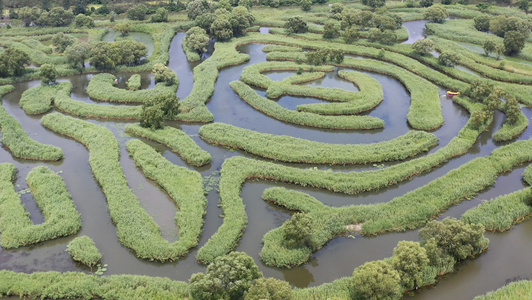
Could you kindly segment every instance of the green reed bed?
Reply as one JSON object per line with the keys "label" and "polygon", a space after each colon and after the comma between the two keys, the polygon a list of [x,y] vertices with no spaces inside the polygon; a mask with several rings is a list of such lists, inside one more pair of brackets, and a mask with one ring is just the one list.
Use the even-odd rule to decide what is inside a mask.
{"label": "green reed bed", "polygon": [[107,299],[187,299],[189,295],[187,282],[175,281],[168,278],[136,275],[116,275],[100,277],[80,272],[71,272],[61,273],[53,271],[45,272],[35,272],[30,274],[13,272],[8,270],[0,270],[0,296],[17,296],[21,298],[36,298],[65,299],[69,298],[86,299],[98,298]]}
{"label": "green reed bed", "polygon": [[51,54],[52,52],[52,48],[49,46],[47,46],[43,45],[40,41],[32,38],[27,38],[29,39],[23,39],[22,42],[23,43],[29,47],[32,48],[39,50],[46,54]]}
{"label": "green reed bed", "polygon": [[100,252],[91,238],[87,236],[79,236],[72,240],[67,246],[67,252],[69,252],[73,260],[77,261],[92,268],[98,264],[102,258],[102,256]]}
{"label": "green reed bed", "polygon": [[169,147],[171,151],[176,153],[188,163],[199,167],[211,163],[212,157],[207,151],[201,149],[194,141],[194,140],[181,130],[168,126],[161,129],[153,130],[136,125],[129,124],[125,128],[125,132],[133,135],[139,137],[150,139]]}
{"label": "green reed bed", "polygon": [[67,62],[65,57],[57,55],[49,55],[38,49],[33,48],[23,43],[10,40],[5,40],[0,42],[0,45],[7,47],[12,47],[16,49],[20,50],[26,53],[34,64],[40,65],[48,63],[49,64],[59,65],[60,64],[66,64]]}
{"label": "green reed bed", "polygon": [[[348,57],[340,64],[342,66],[374,72],[391,76],[403,83],[410,93],[411,97],[411,104],[407,118],[409,123],[413,128],[423,130],[433,130],[439,128],[444,122],[441,110],[441,106],[439,94],[439,90],[435,85],[424,79],[400,67],[375,60],[367,59],[362,60]],[[280,60],[284,59],[293,60],[305,60],[304,55],[296,53],[289,53],[273,52],[268,54],[268,59]],[[390,52],[385,55],[400,55],[395,53]],[[436,73],[442,75],[432,69]]]}
{"label": "green reed bed", "polygon": [[522,281],[512,282],[494,291],[488,292],[487,294],[475,297],[474,300],[515,300],[524,299],[532,294],[532,281],[528,280],[520,280]]}
{"label": "green reed bed", "polygon": [[107,199],[108,207],[111,217],[117,228],[117,236],[123,245],[133,250],[139,258],[162,261],[174,261],[188,252],[188,245],[182,245],[177,241],[174,248],[174,243],[170,243],[162,238],[160,228],[142,207],[137,198],[128,186],[120,162],[120,151],[118,143],[112,132],[101,126],[81,120],[59,114],[54,113],[46,115],[42,118],[43,125],[54,132],[73,138],[84,145],[89,151],[89,162],[93,173]]}
{"label": "green reed bed", "polygon": [[302,52],[303,50],[302,48],[298,47],[287,46],[279,45],[275,45],[271,44],[263,47],[262,51],[267,53],[270,52]]}
{"label": "green reed bed", "polygon": [[483,225],[486,229],[486,230],[500,232],[508,230],[515,224],[525,221],[532,213],[532,204],[529,199],[532,199],[532,189],[530,187],[508,194],[500,196],[483,203],[480,205],[467,211],[462,215],[461,220],[468,223],[478,223]]}
{"label": "green reed bed", "polygon": [[[516,143],[496,149],[490,156],[477,158],[451,171],[445,175],[413,191],[384,203],[333,208],[322,205],[319,201],[307,194],[282,188],[272,188],[265,191],[263,198],[268,201],[292,210],[299,211],[310,214],[314,218],[313,243],[312,247],[304,246],[293,248],[284,247],[284,240],[283,227],[271,231],[263,237],[264,246],[261,252],[261,257],[266,264],[280,267],[300,265],[309,259],[312,254],[333,238],[348,231],[346,225],[359,224],[361,233],[365,235],[375,235],[391,231],[404,231],[418,228],[450,207],[474,196],[486,188],[494,184],[497,177],[502,173],[508,171],[522,163],[532,160],[532,152],[525,150],[532,145],[532,140]],[[487,210],[481,215],[487,215],[497,209],[501,209],[500,205]],[[504,218],[511,219],[519,212],[513,211]],[[481,217],[470,219],[472,223],[477,223]],[[531,195],[529,190],[526,195],[521,195],[522,199]],[[501,211],[498,215],[504,215]]]}
{"label": "green reed bed", "polygon": [[278,161],[319,164],[363,164],[387,161],[403,160],[426,151],[437,145],[438,141],[433,134],[421,131],[410,131],[404,135],[389,141],[370,144],[356,144],[350,145],[321,143],[288,136],[261,133],[221,123],[214,123],[203,126],[200,130],[200,137],[208,143],[236,149],[240,149],[258,156]]}
{"label": "green reed bed", "polygon": [[310,113],[293,111],[284,108],[275,102],[260,96],[251,87],[240,81],[234,81],[229,84],[237,94],[241,98],[254,108],[259,111],[269,116],[278,120],[294,124],[313,127],[332,129],[378,129],[384,127],[384,121],[375,117],[365,116],[324,116]]}
{"label": "green reed bed", "polygon": [[134,74],[127,80],[126,84],[129,90],[135,91],[140,89],[141,87],[141,75],[139,74]]}
{"label": "green reed bed", "polygon": [[503,123],[502,129],[501,127],[493,136],[493,140],[500,142],[509,141],[514,139],[518,137],[525,131],[529,124],[529,121],[522,111],[520,111],[517,121],[511,125],[507,120]]}
{"label": "green reed bed", "polygon": [[[3,106],[0,106],[0,132],[2,133],[1,140],[3,144],[11,153],[14,157],[22,159],[46,161],[56,161],[63,158],[63,151],[58,147],[50,145],[42,144],[32,139],[22,127],[17,120],[6,111]],[[6,86],[0,86],[0,97],[7,93],[12,91],[14,87],[10,85]]]}
{"label": "green reed bed", "polygon": [[[426,26],[431,33],[443,38],[456,41],[471,43],[482,45],[489,40],[497,44],[502,44],[503,38],[499,37],[494,34],[479,31],[475,29],[473,20],[465,19],[456,19],[454,20],[448,20],[442,24],[436,23],[427,23]],[[525,46],[517,56],[528,60],[532,60],[532,45],[529,43],[525,43]]]}
{"label": "green reed bed", "polygon": [[[179,80],[174,85],[168,86],[164,83],[157,83],[154,89],[150,89],[134,91],[118,88],[114,86],[114,83],[116,78],[113,74],[103,73],[101,74],[97,74],[92,77],[86,89],[87,92],[92,99],[109,102],[130,103],[142,103],[149,98],[159,94],[175,94],[179,85]],[[139,87],[140,85],[140,78],[139,80]]]}
{"label": "green reed bed", "polygon": [[171,197],[176,202],[178,211],[175,218],[179,232],[179,239],[173,243],[166,243],[165,248],[173,253],[172,256],[185,256],[190,248],[197,246],[202,230],[207,203],[204,193],[204,185],[202,177],[198,172],[190,170],[184,167],[177,166],[167,160],[154,149],[146,144],[138,140],[130,140],[127,144],[127,150],[137,166],[142,170],[146,177],[158,183]]}
{"label": "green reed bed", "polygon": [[56,97],[59,92],[66,89],[70,90],[69,87],[72,84],[64,82],[66,83],[60,83],[53,85],[41,85],[33,87],[24,91],[21,97],[19,104],[24,111],[29,115],[42,114],[47,112],[51,110],[54,106],[54,101]]}
{"label": "green reed bed", "polygon": [[[346,173],[308,169],[302,169],[249,159],[244,157],[233,157],[225,160],[222,166],[220,184],[220,200],[222,209],[224,213],[224,222],[218,230],[198,252],[198,260],[204,263],[211,262],[214,258],[232,251],[237,245],[247,223],[247,217],[240,193],[243,185],[247,180],[262,179],[272,180],[325,189],[346,194],[356,194],[368,191],[374,191],[394,185],[430,170],[454,157],[464,154],[475,142],[478,136],[491,123],[491,119],[477,130],[468,123],[448,144],[434,153],[399,164],[387,168],[364,172],[350,172]],[[470,113],[483,108],[483,104],[470,102],[467,98],[454,96],[454,100],[466,108]]]}
{"label": "green reed bed", "polygon": [[359,92],[355,93],[354,97],[351,101],[344,103],[330,103],[326,104],[322,103],[298,105],[296,110],[326,115],[340,115],[355,114],[371,110],[380,104],[383,99],[383,92],[381,84],[375,79],[363,73],[341,70],[337,73],[339,77],[352,83],[359,88]]}
{"label": "green reed bed", "polygon": [[228,67],[241,64],[249,60],[249,55],[237,52],[235,48],[237,45],[234,41],[226,43],[216,43],[215,50],[212,56],[193,69],[194,85],[192,91],[186,98],[181,100],[177,119],[190,122],[211,122],[214,118],[213,114],[208,110],[205,104],[210,98],[214,92],[214,87],[218,76],[219,70]]}
{"label": "green reed bed", "polygon": [[65,183],[61,177],[46,167],[42,166],[34,168],[28,175],[26,180],[37,204],[44,217],[44,223],[34,225],[20,199],[20,194],[15,191],[14,183],[17,171],[14,165],[9,163],[0,164],[0,218],[1,246],[6,249],[16,248],[74,234],[81,228],[81,217],[72,200]]}

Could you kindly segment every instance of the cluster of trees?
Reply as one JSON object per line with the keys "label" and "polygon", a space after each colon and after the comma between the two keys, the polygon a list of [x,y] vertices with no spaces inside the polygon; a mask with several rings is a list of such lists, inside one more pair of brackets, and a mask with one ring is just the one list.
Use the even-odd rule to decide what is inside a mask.
{"label": "cluster of trees", "polygon": [[148,51],[145,44],[132,40],[123,40],[125,41],[109,42],[98,42],[91,45],[91,54],[89,58],[90,64],[99,70],[112,69],[119,65],[135,65],[140,63],[142,58],[146,56]]}
{"label": "cluster of trees", "polygon": [[309,51],[305,53],[306,58],[309,63],[315,65],[319,65],[323,64],[328,61],[340,64],[344,59],[345,54],[343,50],[339,49],[321,49],[316,51]]}
{"label": "cluster of trees", "polygon": [[50,26],[58,27],[63,26],[67,26],[71,24],[74,18],[74,14],[71,12],[61,7],[55,7],[49,11],[43,10],[37,7],[22,7],[16,12],[18,13],[12,15],[11,18],[18,19],[22,20],[26,27],[31,25]]}
{"label": "cluster of trees", "polygon": [[516,98],[513,96],[502,91],[500,87],[495,87],[492,83],[487,80],[481,80],[479,79],[471,84],[465,92],[467,96],[476,101],[485,104],[484,109],[475,111],[471,117],[473,125],[477,128],[481,126],[487,120],[493,116],[495,110],[500,107],[501,99],[506,99],[506,104],[504,108],[508,124],[514,124],[518,121],[521,109]]}
{"label": "cluster of trees", "polygon": [[293,293],[290,286],[287,282],[271,278],[265,278],[258,268],[253,259],[243,252],[234,252],[217,258],[209,265],[204,273],[197,273],[192,275],[189,281],[190,295],[192,299],[205,300],[225,299],[232,300],[242,299],[247,300],[272,299],[279,299],[288,300],[293,299]]}
{"label": "cluster of trees", "polygon": [[398,299],[402,297],[403,291],[412,290],[423,284],[429,284],[435,282],[435,277],[441,273],[452,271],[455,263],[475,256],[487,248],[489,240],[483,237],[484,229],[482,225],[474,224],[466,224],[458,220],[446,218],[442,221],[431,221],[420,231],[421,243],[406,241],[399,242],[390,259],[369,262],[355,269],[353,275],[352,287],[354,299]]}
{"label": "cluster of trees", "polygon": [[532,21],[516,17],[509,17],[502,15],[493,17],[485,14],[474,18],[474,25],[477,30],[482,31],[489,31],[498,36],[504,38],[503,44],[498,46],[491,43],[485,44],[484,50],[488,56],[490,52],[496,52],[499,56],[502,54],[511,55],[516,55],[524,48],[526,39],[529,35],[532,28]]}
{"label": "cluster of trees", "polygon": [[185,43],[186,47],[195,51],[200,54],[207,51],[207,47],[209,43],[209,37],[204,29],[200,27],[196,26],[191,28],[187,31],[185,39]]}
{"label": "cluster of trees", "polygon": [[24,66],[30,63],[30,57],[24,52],[14,48],[10,47],[3,51],[0,55],[0,77],[4,77],[19,76],[23,75],[25,71],[25,67]]}
{"label": "cluster of trees", "polygon": [[192,20],[194,20],[196,26],[205,30],[205,32],[210,34],[218,40],[224,41],[230,39],[234,36],[241,36],[244,32],[245,29],[253,25],[255,18],[249,11],[247,7],[241,5],[233,8],[228,2],[225,8],[221,8],[215,9],[217,5],[207,0],[195,0],[187,3],[187,16]]}

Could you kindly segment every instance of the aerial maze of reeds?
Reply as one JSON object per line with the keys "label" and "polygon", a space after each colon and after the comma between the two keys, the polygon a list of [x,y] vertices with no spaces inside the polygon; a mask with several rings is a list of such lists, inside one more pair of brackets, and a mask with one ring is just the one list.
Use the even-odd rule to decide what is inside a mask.
{"label": "aerial maze of reeds", "polygon": [[[271,27],[268,35],[250,29],[244,36],[216,43],[214,52],[193,69],[194,84],[189,94],[180,100],[179,113],[168,117],[164,129],[143,128],[139,123],[145,99],[158,94],[172,94],[180,90],[179,81],[172,85],[158,83],[150,89],[129,90],[113,86],[115,74],[95,74],[85,88],[65,80],[49,86],[33,85],[22,93],[16,114],[0,106],[1,143],[8,158],[0,156],[0,245],[8,254],[61,242],[79,265],[79,272],[36,272],[29,274],[7,270],[0,271],[0,295],[61,298],[186,299],[189,295],[188,282],[136,275],[105,275],[99,262],[114,263],[105,259],[105,246],[80,238],[84,219],[92,218],[79,210],[69,190],[83,188],[83,184],[68,187],[64,179],[76,177],[76,170],[58,171],[69,154],[55,141],[68,139],[68,145],[86,153],[78,157],[84,160],[107,203],[107,217],[117,231],[112,233],[128,253],[149,264],[172,264],[193,255],[198,264],[207,266],[217,258],[237,250],[250,223],[255,222],[246,207],[249,201],[265,201],[271,209],[282,211],[286,219],[259,239],[261,253],[248,253],[265,267],[292,268],[307,264],[315,254],[325,250],[329,242],[340,237],[374,236],[418,230],[456,206],[471,200],[478,203],[455,217],[494,232],[507,231],[532,215],[532,167],[526,166],[532,159],[532,141],[525,112],[532,106],[532,66],[511,60],[502,68],[496,59],[460,46],[459,42],[476,40],[451,33],[471,24],[478,10],[450,9],[458,18],[447,32],[443,24],[429,24],[437,51],[453,49],[461,56],[460,68],[440,66],[433,55],[417,55],[409,44],[382,45],[362,39],[350,45],[339,39],[322,40],[319,27],[310,33],[285,35],[280,21],[256,20],[259,25]],[[149,213],[124,171],[126,162],[171,200],[175,210],[176,240],[168,241],[157,223],[157,215]],[[228,100],[251,107],[256,115],[232,116],[251,119],[247,128],[216,121],[225,112],[208,109],[222,70],[242,66],[240,74],[224,87]],[[28,52],[35,63],[58,63],[60,75],[75,74],[58,55],[47,54],[42,43],[55,32],[36,32],[32,43],[16,36],[2,36],[6,43]],[[150,28],[138,23],[137,30],[152,34],[156,49],[147,66],[120,69],[134,72],[149,71],[155,62],[168,63],[170,42],[174,33],[192,26],[188,23]],[[293,299],[345,299],[353,297],[348,276],[314,287],[293,289]],[[478,78],[484,78],[504,92],[493,114],[482,118],[472,118],[488,109],[484,101],[468,97],[466,91]],[[384,78],[398,82],[409,98],[405,115],[373,114],[381,106],[395,101],[396,94],[386,93],[379,79]],[[487,200],[477,196],[493,188],[498,178],[516,169],[522,170],[523,188]],[[287,243],[285,230],[304,214],[312,219],[311,242]],[[275,123],[316,132],[321,141],[298,137],[253,123],[255,117],[275,119]],[[401,118],[408,130],[390,138],[364,143],[357,142],[357,135],[386,132],[391,118]],[[344,50],[345,59],[313,66],[307,59],[309,51]],[[442,111],[442,102],[462,112],[462,126],[442,143],[437,132],[460,119]],[[260,199],[245,199],[242,194],[245,184],[256,181],[268,185]],[[419,178],[419,185],[365,204],[357,203],[366,196],[399,188]],[[513,96],[522,104],[516,122],[506,120],[506,100]],[[425,271],[419,286],[434,284],[440,275],[454,270],[447,267]],[[255,64],[248,63],[254,54],[241,51],[242,45],[261,45],[265,59]],[[282,97],[319,99],[290,109],[281,104]],[[12,92],[18,80],[33,80],[38,77],[29,74],[0,86],[2,98]],[[40,120],[41,131],[55,138],[51,139],[33,134],[31,125],[23,129],[24,119]],[[328,76],[351,86],[347,89],[312,84]],[[28,201],[35,203],[44,221],[33,222],[26,206]],[[398,9],[405,19],[422,19],[422,9]],[[73,90],[85,89],[91,101],[82,101],[72,96]],[[492,152],[481,151],[480,137],[494,145]],[[202,231],[211,218],[218,227],[207,235]],[[330,195],[344,195],[342,206],[326,199]],[[78,250],[85,247],[92,257],[75,258]],[[445,90],[462,91],[460,96],[445,98]],[[290,73],[281,80],[271,79],[274,72]],[[325,138],[337,134],[354,136],[343,140]],[[321,23],[318,15],[304,14],[312,22]],[[197,126],[196,134],[191,134],[180,127]],[[212,149],[218,149],[226,155],[215,158]],[[95,30],[88,34],[94,39],[103,35]],[[27,185],[18,177],[23,167]],[[521,59],[526,61],[528,52],[524,51]],[[207,201],[213,194],[218,201]],[[103,249],[103,259],[97,248]]]}

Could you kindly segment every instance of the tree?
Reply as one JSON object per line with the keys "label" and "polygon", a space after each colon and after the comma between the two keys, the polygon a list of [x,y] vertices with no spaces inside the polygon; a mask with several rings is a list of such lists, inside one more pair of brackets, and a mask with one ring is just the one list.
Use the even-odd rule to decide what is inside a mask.
{"label": "tree", "polygon": [[289,300],[293,299],[293,294],[292,290],[290,286],[287,281],[280,280],[273,278],[265,278],[263,277],[256,280],[253,286],[246,292],[244,296],[244,300],[261,300],[265,299],[274,300]]}
{"label": "tree", "polygon": [[68,62],[72,67],[82,69],[86,66],[84,64],[86,59],[90,56],[90,47],[85,43],[76,43],[70,46],[65,49],[64,54]]}
{"label": "tree", "polygon": [[447,11],[443,6],[439,5],[435,5],[426,9],[424,13],[424,18],[430,21],[438,23],[442,23],[449,15]]}
{"label": "tree", "polygon": [[207,0],[196,0],[189,2],[186,7],[187,15],[190,20],[195,20],[196,18],[197,17],[206,13],[212,12],[215,10],[214,9],[211,3]]}
{"label": "tree", "polygon": [[226,255],[218,257],[208,266],[205,273],[197,273],[192,275],[189,281],[189,288],[191,299],[205,300],[210,299],[214,300],[223,299],[239,299],[251,288],[253,281],[262,277],[262,275],[252,258],[242,252],[232,252]]}
{"label": "tree", "polygon": [[521,32],[517,31],[509,31],[505,34],[503,42],[505,50],[505,54],[510,56],[514,56],[516,55],[524,48],[525,44],[525,40],[526,38]]}
{"label": "tree", "polygon": [[486,14],[482,14],[474,18],[474,27],[479,31],[489,31],[490,29],[490,22],[492,18],[492,17]]}
{"label": "tree", "polygon": [[441,3],[441,4],[446,5],[451,5],[453,1],[454,0],[442,0]]}
{"label": "tree", "polygon": [[458,63],[459,63],[460,59],[460,56],[454,52],[448,51],[443,51],[438,58],[438,63],[443,66],[452,67]]}
{"label": "tree", "polygon": [[65,10],[61,7],[55,7],[48,12],[46,11],[43,12],[37,21],[41,25],[58,27],[67,26],[71,24],[74,17],[73,16],[72,12]]}
{"label": "tree", "polygon": [[134,40],[125,40],[121,41],[115,42],[111,44],[112,49],[117,53],[118,61],[116,61],[116,64],[132,65],[136,65],[140,63],[142,57],[145,57],[147,54],[147,48],[145,44],[138,42]]}
{"label": "tree", "polygon": [[429,262],[426,251],[418,242],[404,241],[400,241],[394,249],[393,255],[391,263],[395,270],[399,273],[401,280],[401,284],[407,289],[413,289],[418,287],[418,285],[422,280],[423,270],[428,266]]}
{"label": "tree", "polygon": [[399,299],[402,295],[402,291],[400,283],[400,275],[391,265],[386,262],[381,260],[368,262],[354,270],[352,280],[352,288],[354,296],[354,299],[365,300],[388,300]]}
{"label": "tree", "polygon": [[521,114],[521,109],[517,100],[514,96],[510,95],[507,95],[507,99],[506,104],[504,110],[506,115],[506,119],[509,124],[514,124],[518,121]]}
{"label": "tree", "polygon": [[343,36],[342,36],[345,42],[345,43],[350,44],[357,40],[358,40],[359,36],[360,36],[358,28],[349,28],[345,30]]}
{"label": "tree", "polygon": [[[311,215],[302,213],[295,213],[283,226],[283,230],[286,243],[288,247],[311,246],[312,242],[312,233],[313,225],[314,221]],[[323,62],[327,59],[327,54],[326,52],[321,56],[324,57]],[[328,51],[326,50],[320,50],[313,52],[321,54],[322,51]]]}
{"label": "tree", "polygon": [[504,55],[505,51],[505,48],[503,44],[498,44],[500,45],[496,45],[495,50],[495,52],[497,55],[496,59],[499,60],[502,55]]}
{"label": "tree", "polygon": [[113,27],[115,31],[117,31],[121,33],[121,36],[127,36],[129,33],[131,26],[129,22],[120,22],[122,23],[118,23]]}
{"label": "tree", "polygon": [[338,37],[340,34],[340,30],[339,26],[331,22],[327,22],[324,27],[323,38],[326,39],[332,39]]}
{"label": "tree", "polygon": [[519,8],[523,10],[526,14],[528,14],[529,6],[530,8],[529,0],[521,0],[519,3]]}
{"label": "tree", "polygon": [[372,7],[374,9],[379,7],[383,7],[386,3],[386,0],[364,0],[361,2],[365,5]]}
{"label": "tree", "polygon": [[31,63],[30,58],[25,52],[20,50],[10,47],[9,47],[0,54],[0,77],[21,76],[25,71],[24,65]]}
{"label": "tree", "polygon": [[328,54],[329,60],[338,64],[342,63],[344,59],[345,53],[343,50],[339,49],[329,49]]}
{"label": "tree", "polygon": [[494,88],[493,84],[490,83],[490,81],[486,80],[479,79],[472,82],[469,87],[465,90],[464,94],[476,101],[481,102],[491,94]]}
{"label": "tree", "polygon": [[159,63],[156,63],[152,69],[152,73],[155,74],[155,81],[158,82],[164,82],[169,86],[175,84],[177,81],[177,76],[174,71],[169,68],[163,64]]}
{"label": "tree", "polygon": [[433,5],[433,0],[420,0],[420,2],[419,3],[421,7],[429,7]]}
{"label": "tree", "polygon": [[55,50],[59,53],[63,53],[67,47],[75,43],[76,39],[76,38],[68,34],[64,34],[63,32],[59,32],[52,37],[52,44],[55,48]]}
{"label": "tree", "polygon": [[391,45],[397,42],[397,37],[396,33],[392,30],[387,29],[380,33],[379,40],[382,44]]}
{"label": "tree", "polygon": [[188,48],[193,50],[199,53],[202,53],[206,51],[209,43],[209,38],[205,30],[199,27],[196,26],[189,29],[186,34],[185,40],[185,44]]}
{"label": "tree", "polygon": [[354,23],[362,28],[368,28],[373,26],[374,15],[372,12],[368,11],[360,11],[354,14]]}
{"label": "tree", "polygon": [[232,25],[229,20],[225,15],[220,15],[212,24],[210,30],[211,34],[214,35],[215,38],[220,41],[225,41],[231,39],[233,35],[233,29]]}
{"label": "tree", "polygon": [[71,4],[70,0],[63,0],[62,5],[62,6],[65,10],[69,10],[71,5]]}
{"label": "tree", "polygon": [[3,13],[4,7],[3,0],[0,0],[0,19],[3,19],[4,18],[4,14]]}
{"label": "tree", "polygon": [[340,20],[342,19],[342,12],[344,11],[345,7],[345,5],[341,3],[333,3],[329,11],[329,17],[333,19]]}
{"label": "tree", "polygon": [[151,22],[168,22],[168,11],[166,8],[162,7],[161,7],[157,9],[155,13],[151,18]]}
{"label": "tree", "polygon": [[306,12],[311,10],[312,4],[312,0],[300,0],[301,9]]}
{"label": "tree", "polygon": [[380,40],[382,32],[379,29],[375,28],[371,28],[368,33],[368,40],[373,42],[378,41]]}
{"label": "tree", "polygon": [[483,48],[486,56],[489,56],[490,53],[495,51],[496,44],[493,41],[489,40],[484,43]]}
{"label": "tree", "polygon": [[304,33],[308,31],[308,27],[306,22],[300,17],[291,17],[285,22],[284,27],[285,29],[288,34],[297,33]]}
{"label": "tree", "polygon": [[22,8],[18,10],[18,14],[19,18],[23,21],[26,27],[30,26],[33,22],[37,21],[41,15],[41,10],[35,7],[32,8],[28,7],[22,7]]}
{"label": "tree", "polygon": [[397,27],[396,20],[390,16],[386,15],[376,15],[373,19],[373,24],[374,26],[382,31],[389,30],[393,30],[397,29]]}
{"label": "tree", "polygon": [[524,20],[520,18],[516,17],[507,17],[503,15],[498,15],[500,16],[493,17],[490,22],[490,31],[500,37],[505,37],[506,33],[510,31],[517,31],[521,33],[526,37],[529,35],[531,28],[531,24],[528,20]]}
{"label": "tree", "polygon": [[42,85],[44,85],[55,84],[58,74],[56,68],[51,64],[44,64],[40,67],[39,72],[39,76],[41,80]]}
{"label": "tree", "polygon": [[119,53],[111,46],[112,42],[98,42],[91,45],[91,55],[89,61],[92,66],[99,70],[112,69],[118,64],[120,60]]}
{"label": "tree", "polygon": [[203,28],[206,32],[210,32],[210,28],[213,22],[216,20],[217,16],[215,13],[205,13],[205,14],[198,16],[194,21],[196,26]]}
{"label": "tree", "polygon": [[420,230],[419,234],[422,240],[422,244],[429,239],[434,238],[438,248],[458,261],[460,261],[473,256],[485,250],[489,244],[489,240],[483,236],[484,228],[482,224],[467,224],[459,220],[450,218],[446,218],[440,222],[440,221],[429,221],[426,226]]}
{"label": "tree", "polygon": [[75,18],[74,24],[75,22],[75,27],[80,28],[82,27],[93,28],[95,27],[94,19],[92,17],[84,15],[85,14],[78,14]]}
{"label": "tree", "polygon": [[254,5],[254,1],[252,0],[239,0],[238,2],[238,6],[241,6],[247,8],[249,10]]}
{"label": "tree", "polygon": [[147,17],[146,16],[148,9],[145,5],[141,4],[137,5],[136,5],[127,10],[127,13],[128,19],[133,20],[143,20]]}
{"label": "tree", "polygon": [[233,9],[229,17],[229,21],[231,24],[234,36],[241,36],[244,32],[245,29],[253,25],[255,18],[252,14],[250,14],[247,8],[243,6],[238,6]]}
{"label": "tree", "polygon": [[81,14],[85,14],[87,11],[87,1],[85,0],[77,0],[74,8],[73,13],[75,15]]}
{"label": "tree", "polygon": [[429,39],[420,39],[415,42],[412,45],[413,50],[417,52],[422,55],[426,55],[435,50],[435,45],[433,41]]}

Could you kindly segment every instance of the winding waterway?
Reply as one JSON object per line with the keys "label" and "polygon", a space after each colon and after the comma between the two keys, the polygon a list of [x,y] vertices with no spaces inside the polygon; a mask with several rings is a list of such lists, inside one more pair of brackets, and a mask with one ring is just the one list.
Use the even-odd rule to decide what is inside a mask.
{"label": "winding waterway", "polygon": [[[265,188],[279,186],[306,192],[328,205],[337,206],[386,202],[426,184],[476,157],[488,155],[501,144],[493,142],[491,135],[502,126],[504,115],[497,113],[493,124],[478,140],[468,153],[452,160],[428,173],[396,186],[380,191],[351,196],[287,184],[264,181],[247,182],[243,187],[242,193],[249,221],[247,228],[236,250],[245,252],[254,258],[264,275],[283,279],[298,287],[315,286],[345,276],[350,276],[356,267],[368,261],[389,257],[399,240],[418,240],[416,231],[386,234],[375,237],[340,237],[333,240],[312,256],[311,260],[302,266],[291,269],[270,268],[262,264],[258,254],[262,246],[261,240],[265,233],[279,226],[289,218],[290,214],[262,200],[261,196]],[[222,222],[218,192],[214,189],[209,192],[205,226],[198,247],[182,260],[165,264],[140,260],[118,242],[115,228],[110,218],[105,198],[94,179],[88,163],[88,151],[81,144],[53,133],[41,126],[39,117],[26,115],[18,105],[22,91],[39,84],[39,80],[15,84],[16,90],[3,98],[3,105],[35,140],[61,147],[65,153],[65,159],[57,163],[46,164],[14,159],[4,148],[0,148],[0,161],[14,163],[19,170],[17,182],[20,190],[27,188],[24,178],[33,167],[45,164],[63,176],[82,217],[82,229],[78,235],[89,235],[103,253],[103,262],[109,265],[107,274],[136,274],[167,277],[177,280],[187,281],[192,273],[204,271],[205,267],[198,264],[195,258],[196,252],[216,231]],[[261,44],[249,44],[237,49],[250,55],[250,62],[220,71],[214,94],[207,105],[215,117],[215,122],[221,122],[265,133],[280,134],[329,143],[370,143],[388,140],[406,133],[409,129],[406,119],[410,102],[409,93],[401,83],[387,76],[365,72],[379,81],[383,86],[384,102],[367,114],[384,119],[386,129],[374,131],[345,131],[319,130],[287,124],[270,118],[255,110],[238,97],[228,83],[239,78],[244,67],[267,60]],[[434,287],[421,290],[412,297],[418,299],[468,299],[504,285],[508,280],[532,278],[532,264],[527,251],[532,245],[532,222],[526,222],[503,234],[487,234],[491,241],[488,252],[459,266],[456,273],[446,276]],[[152,182],[144,178],[128,155],[124,144],[132,138],[123,133],[126,122],[87,120],[111,129],[121,144],[121,163],[130,187],[149,213],[160,226],[164,237],[174,241],[177,231],[174,221],[175,206],[172,200]],[[67,244],[74,237],[65,237],[33,246],[10,250],[0,249],[0,268],[21,272],[49,271],[90,271],[72,261],[65,249]],[[212,154],[213,160],[210,165],[199,168],[189,167],[176,155],[163,146],[147,141],[174,164],[195,169],[205,177],[215,179],[225,159],[234,156],[243,156],[260,159],[241,151],[233,151],[205,143],[197,136],[201,125],[173,122],[169,125],[183,129],[205,150]],[[465,201],[444,213],[442,217],[450,216],[459,218],[466,210],[481,203],[482,199],[488,199],[524,188],[521,178],[522,167],[499,177],[495,185],[470,201]],[[445,124],[433,133],[439,138],[439,145],[428,153],[433,153],[448,143],[468,121],[468,114],[460,107],[444,97],[445,90],[440,89],[441,101]],[[169,67],[177,73],[180,81],[178,96],[183,100],[190,92],[193,85],[192,69],[198,64],[188,63],[181,47],[184,33],[178,33],[171,43]],[[71,81],[74,86],[72,97],[80,101],[96,103],[84,91],[92,75],[78,75],[61,79]],[[307,84],[358,90],[355,86],[338,78],[336,69],[324,78]],[[299,104],[317,102],[312,99],[285,96],[278,100],[280,105],[293,110]],[[44,221],[30,194],[21,197],[35,223]],[[362,166],[336,167],[322,166],[317,168],[341,172],[374,169],[372,165]],[[152,88],[154,84],[152,74],[142,73],[142,88]],[[121,87],[131,74],[117,73]],[[532,138],[532,129],[528,128],[519,139]],[[282,78],[290,74],[280,72],[267,75],[273,78]],[[528,119],[532,118],[532,110],[523,108]],[[310,165],[286,164],[307,169]]]}

